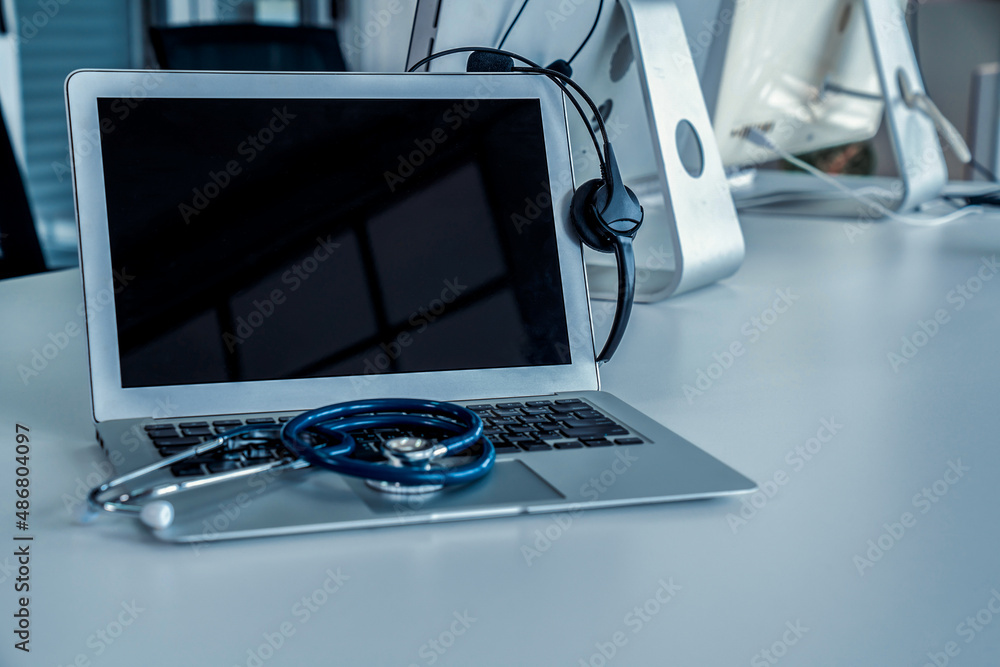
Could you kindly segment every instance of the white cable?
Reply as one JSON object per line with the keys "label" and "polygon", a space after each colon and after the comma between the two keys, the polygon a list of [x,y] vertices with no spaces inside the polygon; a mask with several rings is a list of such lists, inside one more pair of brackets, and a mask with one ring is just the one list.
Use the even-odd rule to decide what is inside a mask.
{"label": "white cable", "polygon": [[927,227],[947,224],[970,215],[983,213],[983,209],[979,206],[967,206],[947,215],[929,218],[919,218],[901,215],[885,207],[880,203],[866,196],[869,191],[880,190],[879,194],[890,194],[878,188],[866,188],[861,191],[853,190],[836,179],[804,161],[792,155],[778,146],[756,128],[752,128],[746,138],[757,145],[772,150],[785,160],[816,177],[852,198],[869,207],[883,216],[895,221],[910,225]]}

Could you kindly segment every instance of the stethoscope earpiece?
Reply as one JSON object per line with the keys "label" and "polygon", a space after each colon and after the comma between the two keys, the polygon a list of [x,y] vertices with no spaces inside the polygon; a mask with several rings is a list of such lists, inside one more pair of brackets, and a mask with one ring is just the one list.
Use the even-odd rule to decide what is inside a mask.
{"label": "stethoscope earpiece", "polygon": [[155,500],[143,506],[139,515],[142,522],[153,530],[162,530],[170,526],[173,522],[175,511],[173,506],[169,501],[161,500]]}

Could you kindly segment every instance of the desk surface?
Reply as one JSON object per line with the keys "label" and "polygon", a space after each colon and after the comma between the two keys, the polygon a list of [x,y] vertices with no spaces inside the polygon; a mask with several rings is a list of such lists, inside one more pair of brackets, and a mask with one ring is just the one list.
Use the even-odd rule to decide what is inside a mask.
{"label": "desk surface", "polygon": [[[763,492],[751,497],[590,512],[571,517],[542,516],[221,543],[195,549],[155,542],[130,521],[102,520],[88,527],[73,526],[65,504],[97,479],[102,457],[92,438],[83,336],[72,337],[39,374],[22,381],[17,369],[73,323],[80,324],[78,273],[69,271],[1,283],[0,463],[0,664],[7,665],[550,665],[925,665],[995,665],[1000,655],[1000,577],[998,353],[1000,217],[979,217],[948,227],[930,229],[784,218],[744,220],[749,254],[739,274],[717,286],[637,310],[622,349],[602,373],[605,387],[761,484]],[[30,600],[31,654],[14,649],[15,571],[15,422],[31,428]]]}

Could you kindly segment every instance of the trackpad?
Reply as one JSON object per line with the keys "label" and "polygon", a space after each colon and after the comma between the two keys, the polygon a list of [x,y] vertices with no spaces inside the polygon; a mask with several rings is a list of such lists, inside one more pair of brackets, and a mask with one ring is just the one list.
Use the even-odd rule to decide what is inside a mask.
{"label": "trackpad", "polygon": [[349,484],[375,515],[398,515],[402,512],[412,512],[418,514],[441,514],[443,518],[448,515],[475,514],[477,510],[484,510],[496,506],[503,513],[517,513],[527,505],[545,501],[557,501],[565,498],[557,491],[523,463],[517,460],[497,461],[493,469],[485,478],[473,483],[444,489],[435,493],[409,496],[390,495],[373,490],[361,480],[351,479]]}

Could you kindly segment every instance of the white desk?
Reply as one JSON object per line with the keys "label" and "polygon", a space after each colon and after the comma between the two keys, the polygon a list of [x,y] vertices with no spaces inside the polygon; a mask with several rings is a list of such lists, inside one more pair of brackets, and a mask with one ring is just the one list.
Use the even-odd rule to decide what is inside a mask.
{"label": "white desk", "polygon": [[[604,386],[774,492],[737,526],[741,500],[708,501],[584,513],[564,527],[544,516],[211,544],[200,550],[156,542],[129,520],[102,520],[88,527],[73,526],[61,497],[90,485],[101,455],[91,436],[84,339],[78,335],[25,386],[16,369],[70,322],[83,323],[75,310],[81,299],[75,270],[1,283],[0,464],[0,565],[12,565],[15,421],[31,428],[31,654],[14,650],[15,573],[0,569],[0,665],[97,665],[561,665],[604,665],[600,650],[616,652],[609,665],[924,665],[934,653],[939,664],[981,667],[1000,660],[1000,543],[997,494],[999,474],[1000,279],[977,283],[1000,246],[1000,217],[993,215],[938,229],[786,219],[747,219],[748,256],[742,271],[720,285],[656,305],[638,307],[621,352],[604,370]],[[904,335],[923,345],[895,372],[886,354],[901,354]],[[727,368],[710,366],[737,341],[745,351]],[[556,538],[528,566],[521,546],[545,548],[538,536],[547,532]],[[940,309],[947,318],[932,337],[916,334]],[[685,398],[684,385],[698,386],[699,370],[716,377],[702,380],[703,394]],[[284,627],[290,633],[274,651],[265,642]],[[770,311],[782,289],[794,305]],[[969,299],[949,294],[959,286],[980,290]],[[669,594],[660,581],[681,587]],[[880,555],[868,541],[889,549]]]}

